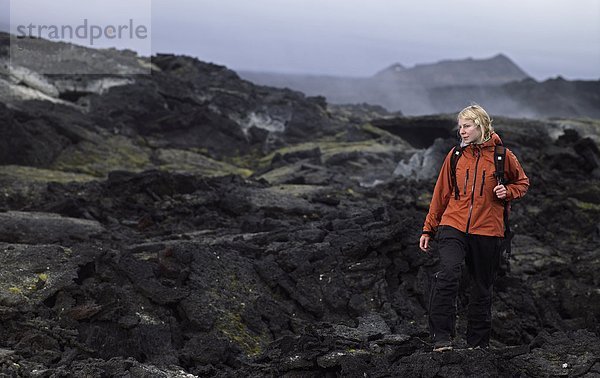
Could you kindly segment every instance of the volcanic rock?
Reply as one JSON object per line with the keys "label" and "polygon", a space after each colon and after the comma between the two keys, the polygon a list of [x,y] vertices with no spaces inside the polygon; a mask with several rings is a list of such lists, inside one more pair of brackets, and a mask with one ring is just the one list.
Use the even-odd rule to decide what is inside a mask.
{"label": "volcanic rock", "polygon": [[406,117],[369,106],[329,106],[322,97],[311,98],[297,92],[257,86],[240,79],[234,71],[188,57],[161,55],[151,58],[152,75],[94,76],[45,75],[34,71],[20,71],[24,80],[0,71],[0,87],[18,89],[21,95],[12,97],[1,91],[0,218],[3,258],[0,273],[0,371],[7,376],[250,376],[592,376],[599,372],[600,318],[598,259],[600,203],[598,170],[600,125],[595,119],[529,120],[494,116],[494,128],[519,159],[533,183],[526,197],[512,203],[513,255],[495,283],[491,348],[466,349],[467,274],[457,301],[458,313],[456,351],[432,354],[427,322],[428,291],[440,257],[434,241],[432,254],[422,254],[417,245],[439,165],[456,140],[454,115]]}

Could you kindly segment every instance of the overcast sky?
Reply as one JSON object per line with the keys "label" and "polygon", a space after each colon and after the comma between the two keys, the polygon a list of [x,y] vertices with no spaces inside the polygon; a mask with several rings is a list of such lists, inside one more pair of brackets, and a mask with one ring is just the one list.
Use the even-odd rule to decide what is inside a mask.
{"label": "overcast sky", "polygon": [[[406,0],[152,0],[151,52],[187,54],[238,70],[248,70],[357,76],[368,76],[396,62],[409,67],[419,63],[430,63],[445,59],[488,58],[502,52],[534,78],[541,80],[559,75],[569,79],[600,79],[600,0]],[[103,5],[83,13],[91,19],[109,20],[124,16],[117,6],[127,2],[123,0],[104,0],[96,2]],[[31,16],[44,17],[51,23],[73,22],[69,11],[49,12],[41,7],[31,8]],[[7,29],[7,0],[0,0],[0,27]],[[67,4],[75,0],[38,0],[40,4]],[[78,4],[91,4],[96,0],[89,0]],[[143,51],[134,43],[130,47]]]}

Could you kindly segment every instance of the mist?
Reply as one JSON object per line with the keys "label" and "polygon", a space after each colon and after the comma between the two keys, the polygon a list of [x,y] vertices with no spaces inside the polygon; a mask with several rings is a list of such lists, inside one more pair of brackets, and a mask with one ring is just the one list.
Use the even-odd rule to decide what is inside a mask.
{"label": "mist", "polygon": [[[227,66],[236,70],[290,73],[302,73],[357,77],[367,77],[396,62],[408,67],[423,63],[433,63],[444,59],[485,58],[501,53],[507,55],[532,77],[538,80],[559,76],[569,79],[600,79],[600,1],[582,0],[575,4],[565,0],[546,2],[540,0],[520,1],[515,0],[479,2],[472,0],[447,2],[430,0],[400,2],[388,0],[362,1],[318,0],[260,0],[249,2],[240,0],[208,1],[179,1],[153,0],[152,5],[152,53],[167,53],[184,54]],[[90,12],[90,16],[110,20],[119,1],[110,0]],[[46,10],[32,9],[29,15],[50,17],[53,22],[70,19],[69,11],[57,12],[50,16]],[[8,0],[0,0],[0,29],[9,30]],[[119,46],[147,53],[143,47],[132,44]],[[52,3],[56,8],[68,2],[64,0]]]}
{"label": "mist", "polygon": [[408,66],[447,59],[486,58],[501,53],[506,54],[538,81],[558,74],[570,79],[597,79],[600,75],[600,3],[596,1],[578,2],[576,7],[566,1],[547,2],[537,1],[478,2],[470,0],[450,2],[433,1],[415,2],[377,0],[372,2],[331,0],[327,1],[299,0],[282,2],[275,0],[260,0],[250,3],[239,1],[225,1],[217,4],[207,1],[200,1],[188,6],[189,15],[181,18],[178,8],[162,9],[163,3],[154,2],[154,14],[161,12],[154,25],[157,30],[166,30],[177,24],[178,37],[173,39],[162,33],[155,38],[154,48],[158,50],[173,46],[195,56],[229,66],[234,69],[294,73],[308,73],[367,77],[395,62]]}

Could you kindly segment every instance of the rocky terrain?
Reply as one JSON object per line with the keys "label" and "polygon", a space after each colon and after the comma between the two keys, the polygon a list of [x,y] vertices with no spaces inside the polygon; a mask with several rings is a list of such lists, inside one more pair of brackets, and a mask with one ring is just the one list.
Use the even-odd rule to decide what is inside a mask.
{"label": "rocky terrain", "polygon": [[354,104],[367,103],[380,105],[392,111],[401,110],[404,114],[412,116],[455,112],[471,102],[486,103],[486,108],[494,114],[515,117],[540,118],[563,117],[581,117],[600,118],[600,81],[569,81],[559,77],[539,82],[531,78],[516,64],[505,55],[499,54],[487,59],[476,59],[448,60],[427,64],[419,64],[409,68],[399,64],[394,64],[370,77],[356,78],[329,76],[280,74],[255,72],[240,72],[243,78],[259,84],[298,90],[311,95],[322,95],[333,104]]}
{"label": "rocky terrain", "polygon": [[[9,377],[245,377],[536,376],[600,376],[600,222],[600,121],[593,119],[532,120],[495,117],[497,132],[519,157],[533,184],[526,198],[513,205],[512,223],[516,233],[511,264],[498,278],[494,300],[493,346],[487,350],[460,349],[444,353],[432,353],[427,331],[426,308],[429,279],[436,268],[437,256],[420,253],[417,244],[441,158],[456,142],[453,115],[408,117],[373,106],[332,106],[319,97],[307,97],[301,93],[253,85],[226,68],[187,57],[161,55],[146,59],[120,60],[125,70],[151,65],[152,75],[42,75],[27,67],[9,67],[6,56],[8,36],[0,34],[0,247],[3,253],[0,274],[0,374]],[[469,299],[461,293],[458,310],[463,316]],[[457,324],[461,336],[466,326],[462,315]]]}

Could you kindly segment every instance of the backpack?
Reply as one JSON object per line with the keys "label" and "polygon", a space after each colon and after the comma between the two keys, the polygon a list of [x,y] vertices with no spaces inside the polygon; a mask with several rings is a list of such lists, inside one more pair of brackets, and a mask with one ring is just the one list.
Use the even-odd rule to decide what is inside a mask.
{"label": "backpack", "polygon": [[[509,216],[510,208],[510,201],[504,199],[504,211],[503,215],[504,223],[504,237],[500,243],[500,250],[504,256],[506,267],[507,272],[510,272],[509,260],[511,253],[511,242],[514,235],[510,228]],[[495,169],[494,176],[499,184],[506,185],[508,181],[505,175],[504,167],[505,167],[506,148],[502,145],[496,145],[494,151],[494,161]],[[462,155],[463,149],[460,145],[454,147],[451,157],[451,180],[454,191],[455,199],[459,199],[459,190],[456,178],[456,168],[458,160]]]}

